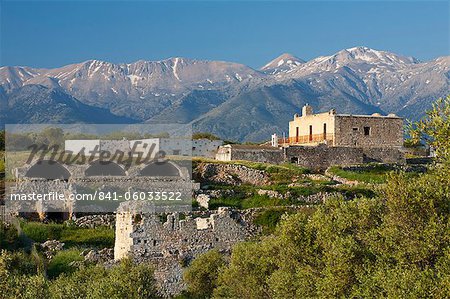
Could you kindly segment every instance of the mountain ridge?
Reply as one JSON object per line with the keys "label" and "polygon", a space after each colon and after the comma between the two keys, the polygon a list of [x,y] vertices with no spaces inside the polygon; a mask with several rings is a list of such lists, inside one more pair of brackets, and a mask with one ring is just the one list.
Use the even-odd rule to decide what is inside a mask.
{"label": "mountain ridge", "polygon": [[189,59],[181,57],[174,57],[158,61],[139,60],[135,62],[118,64],[97,60],[90,60],[53,69],[41,69],[26,67],[0,67],[0,95],[6,104],[13,92],[27,85],[40,85],[64,93],[89,107],[105,109],[114,115],[143,122],[172,122],[189,124],[197,131],[207,131],[218,134],[225,138],[237,140],[260,141],[268,138],[268,132],[276,133],[286,131],[288,122],[294,113],[298,112],[303,104],[307,102],[314,105],[317,112],[335,108],[344,113],[396,113],[406,118],[417,119],[430,106],[432,101],[450,92],[450,55],[423,62],[410,57],[363,47],[352,47],[328,56],[322,56],[306,61],[286,53],[272,60],[259,70],[234,62]]}

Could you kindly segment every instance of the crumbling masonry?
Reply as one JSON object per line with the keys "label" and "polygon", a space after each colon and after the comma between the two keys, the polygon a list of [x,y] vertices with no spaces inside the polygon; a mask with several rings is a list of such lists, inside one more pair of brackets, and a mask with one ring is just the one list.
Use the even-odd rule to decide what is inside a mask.
{"label": "crumbling masonry", "polygon": [[117,211],[116,222],[116,235],[114,253],[116,260],[128,257],[139,263],[147,261],[155,265],[155,274],[159,291],[165,296],[171,296],[179,293],[186,287],[182,281],[182,268],[197,256],[211,249],[215,248],[222,252],[230,252],[232,245],[245,240],[255,232],[249,223],[245,221],[240,214],[227,208],[221,208],[215,213],[211,214],[206,218],[195,218],[188,216],[181,220],[178,213],[169,214],[163,223],[158,215],[151,213],[142,213],[135,212],[145,210],[141,207],[137,207],[135,202],[122,203]]}

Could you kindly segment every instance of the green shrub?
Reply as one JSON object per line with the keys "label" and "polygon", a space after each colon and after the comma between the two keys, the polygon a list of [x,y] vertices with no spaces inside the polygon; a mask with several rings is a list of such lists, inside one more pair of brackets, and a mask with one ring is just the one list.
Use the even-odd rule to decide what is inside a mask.
{"label": "green shrub", "polygon": [[32,256],[28,254],[23,251],[18,251],[10,252],[3,250],[0,253],[0,278],[4,275],[24,275],[22,274],[32,275],[37,274],[37,266]]}
{"label": "green shrub", "polygon": [[270,233],[274,231],[276,226],[279,222],[281,219],[283,215],[287,213],[287,210],[283,209],[268,209],[257,215],[254,220],[254,224],[255,224],[262,227],[264,233]]}
{"label": "green shrub", "polygon": [[63,298],[67,299],[90,298],[107,298],[111,299],[128,298],[157,298],[153,273],[153,268],[146,264],[136,265],[127,260],[123,260],[120,264],[109,269],[99,266],[92,266],[80,269],[68,275],[64,274],[52,281],[49,290],[49,298]]}
{"label": "green shrub", "polygon": [[70,273],[76,270],[76,267],[71,266],[70,263],[77,261],[82,261],[85,259],[81,255],[81,250],[73,248],[72,249],[64,250],[58,252],[52,259],[49,263],[47,267],[47,273],[49,278],[54,278],[58,276],[62,273]]}
{"label": "green shrub", "polygon": [[199,139],[219,140],[220,138],[210,133],[202,132],[197,132],[192,135],[192,139],[194,140]]}
{"label": "green shrub", "polygon": [[243,200],[241,205],[244,209],[260,207],[277,206],[287,205],[291,203],[290,201],[284,199],[274,198],[270,198],[269,196],[265,195],[258,195],[256,194],[252,196]]}
{"label": "green shrub", "polygon": [[5,163],[3,155],[0,155],[0,172],[4,172],[5,170]]}
{"label": "green shrub", "polygon": [[130,260],[125,260],[115,266],[108,269],[102,266],[90,266],[77,269],[69,269],[65,268],[69,261],[76,259],[76,250],[59,252],[50,270],[69,270],[52,279],[47,279],[36,271],[36,266],[31,255],[20,252],[11,253],[4,251],[0,251],[0,298],[5,299],[58,299],[62,298],[69,299],[90,298],[94,299],[107,298],[111,299],[128,298],[159,298],[156,293],[152,266],[145,264],[135,265]]}
{"label": "green shrub", "polygon": [[23,243],[21,238],[19,236],[17,231],[14,226],[7,226],[0,222],[0,249],[14,250],[15,249],[22,247]]}
{"label": "green shrub", "polygon": [[216,250],[211,250],[197,257],[186,270],[183,275],[184,280],[188,286],[188,293],[194,298],[210,298],[211,295],[214,289],[217,285],[217,278],[220,270],[225,264],[225,258]]}
{"label": "green shrub", "polygon": [[[276,228],[274,234],[263,238],[259,242],[237,244],[233,247],[230,265],[219,273],[218,286],[214,291],[214,298],[398,298],[448,298],[450,276],[449,249],[450,236],[448,232],[450,220],[450,166],[438,165],[433,171],[413,178],[403,174],[390,174],[385,185],[381,186],[374,199],[363,198],[344,200],[338,197],[329,199],[322,205],[318,205],[315,212],[311,215],[296,213],[283,219]],[[268,212],[257,220],[269,226],[276,221],[279,213]],[[358,192],[349,188],[349,192]]]}

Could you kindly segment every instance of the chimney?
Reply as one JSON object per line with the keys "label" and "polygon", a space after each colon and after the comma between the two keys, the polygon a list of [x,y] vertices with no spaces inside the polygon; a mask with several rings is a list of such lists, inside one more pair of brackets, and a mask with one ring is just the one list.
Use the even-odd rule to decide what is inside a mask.
{"label": "chimney", "polygon": [[302,111],[302,116],[312,115],[313,114],[313,110],[312,106],[309,105],[309,104],[305,104],[307,105],[303,106]]}

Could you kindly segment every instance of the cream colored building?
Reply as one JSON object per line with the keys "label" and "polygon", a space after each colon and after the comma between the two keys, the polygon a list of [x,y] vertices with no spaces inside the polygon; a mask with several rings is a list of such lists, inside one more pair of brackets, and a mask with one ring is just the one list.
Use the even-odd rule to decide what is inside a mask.
{"label": "cream colored building", "polygon": [[337,114],[334,109],[327,112],[315,114],[313,112],[312,106],[306,104],[302,109],[302,115],[294,114],[294,120],[289,122],[289,137],[278,141],[280,146],[295,145],[316,145],[320,143],[325,143],[331,146],[340,146],[370,148],[397,147],[399,148],[403,146],[403,119],[393,114],[387,116],[383,116],[377,113],[370,115]]}

